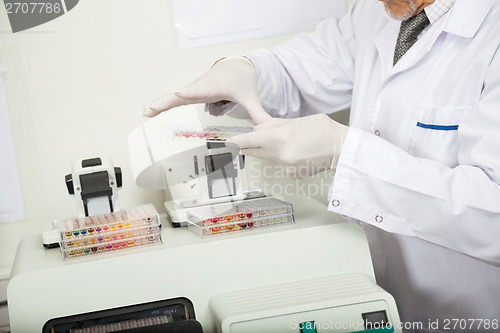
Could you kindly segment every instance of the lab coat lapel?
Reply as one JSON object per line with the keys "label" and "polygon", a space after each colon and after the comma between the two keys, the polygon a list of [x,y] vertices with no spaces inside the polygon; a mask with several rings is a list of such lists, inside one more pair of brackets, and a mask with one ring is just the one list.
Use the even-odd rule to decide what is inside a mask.
{"label": "lab coat lapel", "polygon": [[398,62],[393,67],[390,75],[393,75],[411,68],[417,64],[431,49],[439,36],[442,33],[447,21],[449,17],[445,15],[442,19],[430,26],[428,30],[422,34],[422,35],[416,42]]}
{"label": "lab coat lapel", "polygon": [[455,34],[467,38],[471,38],[474,36],[486,17],[490,10],[496,0],[456,0],[456,2],[450,10],[449,20],[444,30],[449,33]]}
{"label": "lab coat lapel", "polygon": [[450,13],[430,26],[429,28],[398,62],[395,66],[392,65],[393,54],[396,41],[399,30],[400,22],[388,18],[388,22],[377,37],[375,42],[381,62],[383,77],[384,80],[391,76],[411,68],[417,64],[431,49],[441,33],[445,32],[455,34],[467,38],[472,38],[478,30],[488,13],[495,0],[456,0],[455,5],[450,9]]}
{"label": "lab coat lapel", "polygon": [[442,22],[438,22],[434,25],[417,41],[397,63],[393,67],[393,59],[396,42],[400,27],[400,21],[388,18],[386,24],[375,39],[375,46],[376,46],[382,70],[382,80],[385,80],[394,75],[400,72],[408,69],[412,67],[421,60],[430,49],[443,29],[444,23]]}
{"label": "lab coat lapel", "polygon": [[385,25],[375,38],[374,42],[377,50],[381,68],[382,78],[384,80],[390,75],[393,68],[393,58],[397,37],[399,32],[400,22],[388,18]]}

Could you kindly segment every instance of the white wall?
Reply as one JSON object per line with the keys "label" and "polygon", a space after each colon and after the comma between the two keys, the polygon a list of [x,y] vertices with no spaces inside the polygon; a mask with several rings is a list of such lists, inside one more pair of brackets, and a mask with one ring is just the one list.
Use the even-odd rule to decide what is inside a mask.
{"label": "white wall", "polygon": [[115,166],[121,166],[124,176],[123,187],[119,192],[121,207],[126,208],[152,202],[160,210],[162,206],[162,193],[139,188],[134,183],[129,165],[127,145],[128,134],[143,121],[142,106],[153,98],[191,82],[221,56],[252,50],[262,46],[271,46],[288,39],[290,35],[191,49],[179,49],[176,44],[175,29],[172,22],[171,0],[134,1],[130,0],[84,0],[64,16],[28,31],[12,34],[5,11],[0,9],[0,65],[3,69],[10,119],[13,132],[26,215],[24,220],[0,225],[0,276],[9,273],[18,242],[27,235],[40,233],[52,219],[75,216],[76,211],[73,197],[68,195],[63,176],[71,172],[71,164],[78,159],[107,155],[113,159]]}

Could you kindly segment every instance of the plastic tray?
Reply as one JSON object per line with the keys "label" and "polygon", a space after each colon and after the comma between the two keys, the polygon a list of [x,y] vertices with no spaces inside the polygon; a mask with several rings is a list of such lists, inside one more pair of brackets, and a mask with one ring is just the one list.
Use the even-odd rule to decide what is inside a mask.
{"label": "plastic tray", "polygon": [[63,259],[76,258],[99,253],[104,253],[134,247],[162,242],[160,230],[160,221],[159,216],[153,205],[145,205],[133,209],[82,218],[76,218],[61,220],[55,223],[60,233],[60,247],[63,255]]}
{"label": "plastic tray", "polygon": [[173,133],[175,139],[188,139],[190,140],[203,139],[211,141],[224,141],[228,138],[234,135],[249,133],[253,130],[251,127],[229,126],[208,126],[201,128],[193,126],[181,126],[172,129]]}
{"label": "plastic tray", "polygon": [[253,199],[196,208],[187,211],[188,228],[202,237],[210,237],[223,234],[259,229],[266,227],[295,223],[292,204],[272,197]]}

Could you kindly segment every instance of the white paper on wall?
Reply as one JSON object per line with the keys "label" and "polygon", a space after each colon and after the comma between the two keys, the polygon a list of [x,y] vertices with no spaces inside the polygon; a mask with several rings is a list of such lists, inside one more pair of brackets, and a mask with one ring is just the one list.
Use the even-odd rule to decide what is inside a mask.
{"label": "white paper on wall", "polygon": [[174,13],[180,48],[187,48],[270,36],[312,30],[322,20],[330,16],[341,17],[346,11],[346,0],[209,0],[173,0]]}
{"label": "white paper on wall", "polygon": [[21,220],[25,218],[23,203],[18,171],[11,128],[9,118],[4,84],[1,67],[0,68],[0,222],[11,222]]}

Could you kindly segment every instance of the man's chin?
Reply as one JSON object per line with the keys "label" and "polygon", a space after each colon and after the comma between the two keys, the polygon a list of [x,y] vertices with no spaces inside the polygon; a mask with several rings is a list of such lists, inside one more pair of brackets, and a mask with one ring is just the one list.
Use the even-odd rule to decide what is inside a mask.
{"label": "man's chin", "polygon": [[403,21],[407,21],[410,17],[414,16],[418,9],[413,2],[410,2],[405,10],[399,11],[397,12],[391,9],[390,6],[386,3],[384,3],[385,9],[389,16],[396,20]]}

